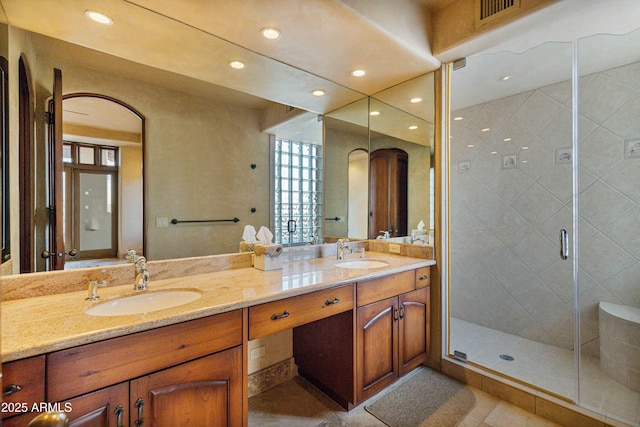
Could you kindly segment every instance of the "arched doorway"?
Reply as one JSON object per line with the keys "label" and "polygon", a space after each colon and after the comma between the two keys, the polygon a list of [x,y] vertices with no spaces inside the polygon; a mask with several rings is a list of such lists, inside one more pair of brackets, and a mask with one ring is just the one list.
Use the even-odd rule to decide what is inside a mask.
{"label": "arched doorway", "polygon": [[78,268],[122,262],[129,248],[144,254],[144,198],[143,171],[144,117],[132,107],[116,99],[103,95],[87,93],[65,94],[62,101],[63,119],[63,180],[64,232],[65,248],[76,249],[76,256],[66,256],[65,269]]}

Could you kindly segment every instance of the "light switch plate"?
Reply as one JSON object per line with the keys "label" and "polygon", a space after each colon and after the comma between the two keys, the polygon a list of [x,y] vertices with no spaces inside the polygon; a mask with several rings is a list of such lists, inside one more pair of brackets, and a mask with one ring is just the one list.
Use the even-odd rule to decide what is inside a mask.
{"label": "light switch plate", "polygon": [[400,244],[389,244],[389,252],[392,253],[396,254],[400,254],[401,250],[401,248]]}
{"label": "light switch plate", "polygon": [[156,226],[157,228],[168,227],[168,218],[164,217],[157,217],[156,220]]}

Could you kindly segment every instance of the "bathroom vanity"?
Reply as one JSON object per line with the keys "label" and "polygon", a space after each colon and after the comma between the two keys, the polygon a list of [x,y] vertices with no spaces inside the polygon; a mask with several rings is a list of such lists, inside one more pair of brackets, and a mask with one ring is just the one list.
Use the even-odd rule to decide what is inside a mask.
{"label": "bathroom vanity", "polygon": [[[347,409],[354,407],[424,361],[429,353],[429,313],[430,267],[435,261],[377,253],[366,253],[370,257],[387,265],[379,268],[340,268],[333,257],[285,263],[283,270],[266,272],[245,268],[154,281],[152,276],[149,292],[173,289],[198,289],[203,295],[197,300],[177,307],[141,314],[99,317],[87,315],[84,311],[98,303],[85,301],[86,292],[74,292],[9,301],[2,305],[3,362],[5,390],[13,385],[15,391],[5,398],[4,426],[25,426],[36,413],[20,414],[45,401],[67,414],[79,425],[129,426],[150,425],[179,425],[188,419],[192,425],[247,425],[248,402],[247,391],[248,341],[293,327],[295,361],[302,375]],[[103,301],[132,292],[122,285],[99,290]],[[24,318],[24,313],[30,313],[28,320],[8,320]]]}

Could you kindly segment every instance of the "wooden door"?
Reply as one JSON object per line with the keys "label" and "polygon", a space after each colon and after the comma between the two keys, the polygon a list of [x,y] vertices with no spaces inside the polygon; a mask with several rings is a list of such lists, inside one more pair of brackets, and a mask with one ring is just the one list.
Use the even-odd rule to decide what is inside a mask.
{"label": "wooden door", "polygon": [[397,327],[398,311],[397,296],[361,307],[357,309],[357,325],[356,338],[357,360],[356,365],[357,375],[357,397],[360,402],[392,383],[396,379],[398,370],[398,331]]}
{"label": "wooden door", "polygon": [[[129,425],[128,403],[129,399],[129,386],[127,382],[116,385],[63,402],[56,405],[52,405],[57,412],[64,412],[70,420],[69,427],[119,427]],[[1,421],[4,427],[24,427],[39,413],[28,413]]]}
{"label": "wooden door", "polygon": [[[146,425],[158,427],[203,426],[239,426],[243,425],[242,352],[240,346],[168,369],[131,381],[130,396],[131,426]],[[140,420],[144,421],[141,425]]]}
{"label": "wooden door", "polygon": [[60,69],[54,69],[53,99],[49,102],[48,123],[49,144],[48,149],[48,170],[49,224],[47,232],[47,238],[49,246],[43,254],[49,260],[47,270],[63,270],[65,259],[64,236],[63,199],[63,157],[62,120],[62,74]]}
{"label": "wooden door", "polygon": [[398,149],[379,149],[370,154],[370,203],[369,226],[369,238],[376,238],[380,231],[390,231],[392,236],[406,236],[408,231],[408,153]]}
{"label": "wooden door", "polygon": [[426,287],[399,296],[399,375],[401,376],[418,366],[427,359],[429,352],[429,303],[430,287]]}

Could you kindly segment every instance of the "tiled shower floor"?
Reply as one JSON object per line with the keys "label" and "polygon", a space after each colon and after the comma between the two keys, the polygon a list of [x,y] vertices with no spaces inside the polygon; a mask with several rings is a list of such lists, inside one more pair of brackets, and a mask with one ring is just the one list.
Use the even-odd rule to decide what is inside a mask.
{"label": "tiled shower floor", "polygon": [[[458,350],[466,353],[470,361],[571,399],[575,401],[575,376],[573,352],[494,330],[461,320],[451,318],[451,351]],[[582,406],[622,421],[640,426],[640,394],[627,389],[601,372],[598,359],[591,357],[582,359],[581,380],[580,388]],[[514,361],[506,361],[499,357],[504,354],[514,357]]]}

